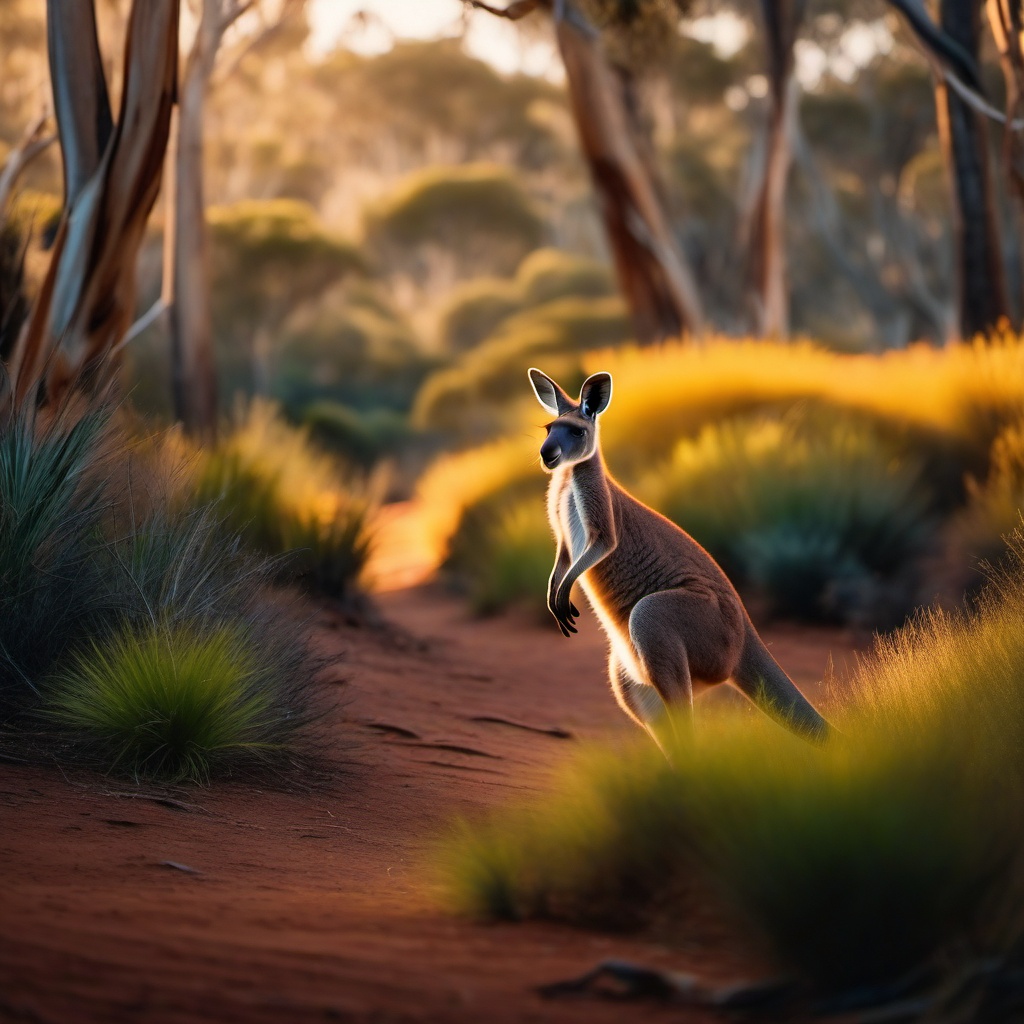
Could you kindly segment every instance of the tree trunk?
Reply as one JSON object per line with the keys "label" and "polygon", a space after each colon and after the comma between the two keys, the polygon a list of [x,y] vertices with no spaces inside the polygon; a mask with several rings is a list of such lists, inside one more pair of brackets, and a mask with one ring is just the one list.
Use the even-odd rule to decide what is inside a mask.
{"label": "tree trunk", "polygon": [[749,270],[750,291],[755,309],[755,330],[762,336],[786,337],[789,332],[789,301],[786,250],[786,197],[791,158],[792,135],[798,107],[799,87],[794,74],[794,47],[807,0],[763,0],[762,7],[765,30],[770,108],[763,176],[758,189],[753,213]]}
{"label": "tree trunk", "polygon": [[[957,253],[961,337],[965,339],[990,332],[1009,313],[994,191],[990,173],[987,132],[984,120],[940,79],[936,86],[936,104],[940,133],[953,187],[955,232]],[[977,61],[979,50],[981,0],[941,0],[940,19],[942,30]]]}
{"label": "tree trunk", "polygon": [[221,0],[204,0],[201,21],[185,67],[178,108],[178,128],[174,158],[173,221],[170,274],[164,294],[169,307],[173,401],[176,416],[190,435],[213,438],[217,423],[217,387],[211,309],[208,230],[206,225],[203,174],[203,115],[207,88],[220,42],[224,15]]}
{"label": "tree trunk", "polygon": [[51,0],[48,23],[55,106],[65,170],[66,205],[48,269],[27,326],[12,356],[7,384],[13,385],[15,402],[25,402],[44,384],[46,400],[55,401],[71,386],[99,389],[112,378],[113,351],[131,322],[135,298],[135,264],[150,212],[159,191],[177,75],[179,0],[138,0],[133,4],[125,47],[125,67],[119,120],[111,131],[107,120],[106,85],[102,75],[91,0]]}
{"label": "tree trunk", "polygon": [[703,314],[692,276],[670,228],[655,185],[636,144],[627,101],[621,82],[609,65],[598,36],[576,17],[568,2],[562,18],[556,18],[556,38],[566,71],[570,100],[582,150],[591,174],[621,288],[630,308],[638,342],[649,343],[703,330]]}

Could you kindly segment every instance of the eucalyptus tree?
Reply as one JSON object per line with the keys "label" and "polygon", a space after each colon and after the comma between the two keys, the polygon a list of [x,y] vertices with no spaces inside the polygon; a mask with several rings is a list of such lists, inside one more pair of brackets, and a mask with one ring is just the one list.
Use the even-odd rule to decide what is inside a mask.
{"label": "eucalyptus tree", "polygon": [[[587,162],[621,290],[629,306],[637,339],[647,343],[687,333],[700,334],[704,326],[703,310],[691,270],[669,223],[648,147],[639,126],[632,77],[627,67],[613,64],[608,55],[606,39],[576,0],[515,0],[503,9],[479,0],[467,0],[472,6],[514,21],[540,10],[550,17],[566,75],[571,108],[583,156]],[[680,6],[672,0],[604,0],[596,4],[612,32],[655,19],[674,33]]]}
{"label": "eucalyptus tree", "polygon": [[3,386],[18,404],[38,397],[53,402],[73,386],[95,391],[110,382],[119,346],[132,320],[135,298],[135,261],[160,184],[177,81],[179,0],[138,0],[132,5],[125,41],[119,117],[114,119],[98,41],[94,0],[47,0],[47,32],[50,72],[64,178],[63,210],[46,274],[25,327],[9,356]]}

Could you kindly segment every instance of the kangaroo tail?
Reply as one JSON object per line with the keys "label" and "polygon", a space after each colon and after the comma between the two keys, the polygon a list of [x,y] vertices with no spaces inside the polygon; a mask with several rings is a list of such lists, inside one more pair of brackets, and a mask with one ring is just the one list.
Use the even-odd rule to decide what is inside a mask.
{"label": "kangaroo tail", "polygon": [[734,685],[771,718],[815,743],[825,743],[835,731],[815,709],[774,659],[751,625],[748,629],[739,666],[733,677]]}

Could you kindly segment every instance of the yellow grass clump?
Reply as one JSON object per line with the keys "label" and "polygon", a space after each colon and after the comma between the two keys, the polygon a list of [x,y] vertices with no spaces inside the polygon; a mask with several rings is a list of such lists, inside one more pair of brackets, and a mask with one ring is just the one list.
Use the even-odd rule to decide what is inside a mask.
{"label": "yellow grass clump", "polygon": [[786,343],[745,339],[715,339],[705,344],[673,343],[655,349],[635,347],[589,353],[583,358],[586,372],[609,371],[615,379],[615,396],[602,425],[606,447],[628,464],[666,450],[680,437],[692,433],[705,422],[761,406],[815,400],[873,416],[895,425],[937,435],[956,446],[985,453],[1001,426],[1024,409],[1024,342],[1008,331],[989,340],[940,349],[922,344],[878,354],[841,354],[822,349],[809,342]]}

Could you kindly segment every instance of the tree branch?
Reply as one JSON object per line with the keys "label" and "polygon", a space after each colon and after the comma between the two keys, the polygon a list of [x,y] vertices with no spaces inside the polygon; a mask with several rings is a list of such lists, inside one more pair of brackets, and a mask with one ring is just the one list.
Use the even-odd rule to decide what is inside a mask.
{"label": "tree branch", "polygon": [[131,342],[146,330],[150,326],[157,321],[162,314],[167,310],[168,306],[163,297],[159,297],[145,313],[141,316],[129,327],[121,341],[112,347],[110,353],[111,357],[115,356]]}
{"label": "tree branch", "polygon": [[17,180],[29,164],[56,140],[56,134],[43,135],[50,115],[48,109],[44,108],[33,122],[29,124],[16,145],[11,151],[0,173],[0,225],[4,223],[6,206]]}
{"label": "tree branch", "polygon": [[903,15],[918,41],[942,64],[943,68],[952,68],[958,79],[975,90],[981,90],[981,82],[977,64],[971,55],[955,40],[933,22],[921,0],[888,0],[889,4]]}
{"label": "tree branch", "polygon": [[228,30],[240,17],[254,6],[255,0],[236,0],[232,4],[223,14],[219,24],[218,30],[221,35]]}
{"label": "tree branch", "polygon": [[64,174],[66,207],[72,207],[86,183],[97,171],[113,132],[113,122],[106,80],[104,75],[92,0],[47,0],[47,30],[50,67],[62,69],[60,73],[51,75],[55,114],[60,136]]}
{"label": "tree branch", "polygon": [[497,8],[481,0],[464,0],[464,3],[476,9],[483,10],[495,16],[508,20],[517,21],[533,12],[539,5],[539,0],[515,0],[506,8]]}

